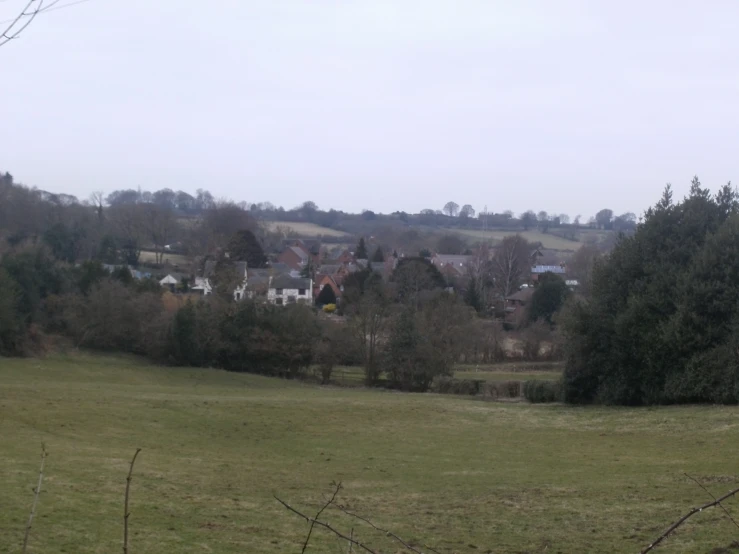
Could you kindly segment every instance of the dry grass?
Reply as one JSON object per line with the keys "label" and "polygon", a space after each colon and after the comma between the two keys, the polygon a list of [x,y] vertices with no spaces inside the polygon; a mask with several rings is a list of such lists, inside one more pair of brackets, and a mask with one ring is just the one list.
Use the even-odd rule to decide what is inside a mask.
{"label": "dry grass", "polygon": [[269,230],[275,232],[280,227],[290,230],[295,233],[298,237],[305,238],[312,238],[320,236],[333,237],[342,237],[349,236],[348,233],[326,227],[324,227],[311,223],[299,222],[266,221],[265,224]]}
{"label": "dry grass", "polygon": [[[306,510],[314,510],[334,479],[344,481],[343,502],[410,540],[427,542],[443,553],[542,552],[553,553],[634,552],[654,538],[677,516],[707,499],[704,492],[682,475],[685,471],[703,480],[716,495],[736,483],[739,452],[739,409],[730,407],[669,407],[650,409],[573,408],[556,405],[500,404],[433,395],[416,395],[352,389],[324,388],[213,370],[152,367],[134,359],[78,355],[37,360],[0,360],[0,553],[19,552],[37,474],[40,443],[45,442],[50,453],[30,546],[34,553],[61,552],[80,554],[121,551],[122,506],[128,462],[137,446],[143,448],[135,469],[131,493],[131,552],[138,554],[170,552],[269,553],[298,552],[308,526],[272,500],[273,493]],[[664,552],[706,552],[736,539],[736,528],[717,510],[697,515],[665,544]],[[388,552],[399,552],[386,538],[332,512],[329,521]],[[318,530],[310,552],[339,552],[335,539]],[[737,501],[726,506],[736,511]]]}

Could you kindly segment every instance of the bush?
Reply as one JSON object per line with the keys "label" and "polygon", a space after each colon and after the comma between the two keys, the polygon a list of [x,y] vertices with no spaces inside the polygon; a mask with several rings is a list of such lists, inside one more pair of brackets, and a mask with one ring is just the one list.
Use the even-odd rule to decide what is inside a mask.
{"label": "bush", "polygon": [[323,306],[322,310],[326,313],[331,314],[335,312],[337,308],[336,304],[331,303],[333,304],[327,304]]}
{"label": "bush", "polygon": [[530,403],[548,403],[561,401],[562,397],[562,385],[559,381],[539,380],[524,381],[523,388],[523,395]]}
{"label": "bush", "polygon": [[486,382],[479,380],[457,379],[447,376],[436,376],[433,381],[430,388],[431,391],[441,394],[449,394],[474,396],[480,394],[482,387]]}

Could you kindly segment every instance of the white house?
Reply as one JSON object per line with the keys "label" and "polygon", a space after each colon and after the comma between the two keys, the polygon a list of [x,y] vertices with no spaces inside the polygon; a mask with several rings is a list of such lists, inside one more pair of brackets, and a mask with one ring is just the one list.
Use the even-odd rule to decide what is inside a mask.
{"label": "white house", "polygon": [[313,280],[309,278],[296,278],[289,275],[279,275],[270,280],[267,297],[269,302],[278,305],[285,305],[295,303],[300,303],[313,304]]}
{"label": "white house", "polygon": [[159,281],[160,285],[167,287],[170,286],[176,286],[179,282],[177,279],[170,274],[168,274],[168,275]]}

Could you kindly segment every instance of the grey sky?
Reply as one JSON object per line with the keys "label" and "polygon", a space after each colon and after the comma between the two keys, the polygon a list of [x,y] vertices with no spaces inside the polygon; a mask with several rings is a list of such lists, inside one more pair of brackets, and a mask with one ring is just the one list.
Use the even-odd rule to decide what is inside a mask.
{"label": "grey sky", "polygon": [[[28,184],[85,198],[91,191],[121,188],[211,190],[215,195],[253,202],[267,200],[289,208],[311,198],[322,208],[381,211],[439,209],[449,200],[495,211],[534,209],[588,216],[603,207],[638,213],[658,199],[665,182],[671,181],[681,197],[695,172],[712,190],[733,178],[739,180],[739,3],[732,1],[563,1],[315,0],[289,1],[94,0],[39,17],[20,40],[0,48],[0,166]],[[0,20],[11,16],[23,0],[0,0]]]}

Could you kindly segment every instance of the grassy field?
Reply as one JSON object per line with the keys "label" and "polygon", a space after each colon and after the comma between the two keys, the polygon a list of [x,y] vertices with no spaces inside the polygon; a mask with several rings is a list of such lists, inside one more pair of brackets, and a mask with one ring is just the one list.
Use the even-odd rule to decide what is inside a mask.
{"label": "grassy field", "polygon": [[265,223],[270,231],[276,231],[278,227],[288,228],[295,232],[300,238],[311,238],[320,236],[333,237],[341,237],[348,236],[347,233],[326,227],[323,227],[316,224],[303,222],[293,222],[267,221]]}
{"label": "grassy field", "polygon": [[[163,264],[175,265],[184,267],[189,263],[187,257],[183,255],[177,254],[164,253],[162,260]],[[141,251],[140,257],[139,259],[141,263],[156,263],[156,253],[152,251]]]}
{"label": "grassy field", "polygon": [[531,242],[540,242],[545,249],[565,251],[576,251],[582,244],[582,236],[580,241],[572,241],[550,234],[537,231],[522,231],[520,232],[500,230],[494,230],[485,232],[478,230],[455,229],[452,231],[476,240],[480,240],[486,238],[492,239],[496,241],[500,241],[507,236],[512,235],[519,234],[527,240]]}
{"label": "grassy field", "polygon": [[[273,494],[313,514],[335,479],[344,482],[340,501],[411,541],[424,542],[443,553],[547,553],[638,552],[681,514],[710,498],[683,473],[697,477],[717,496],[736,484],[739,453],[739,409],[726,407],[668,407],[652,409],[573,408],[557,405],[504,404],[432,395],[413,395],[357,389],[325,388],[213,370],[150,367],[132,359],[80,355],[39,360],[0,360],[0,553],[19,552],[37,475],[41,441],[50,453],[28,552],[100,553],[121,551],[124,481],[134,449],[141,446],[131,490],[131,553],[299,553],[308,526],[276,503]],[[658,551],[675,553],[723,552],[737,536],[737,530],[718,509],[698,514]],[[402,552],[389,538],[329,509],[323,517],[385,553]],[[347,552],[346,546],[318,530],[309,552]],[[726,504],[736,512],[739,500]]]}

